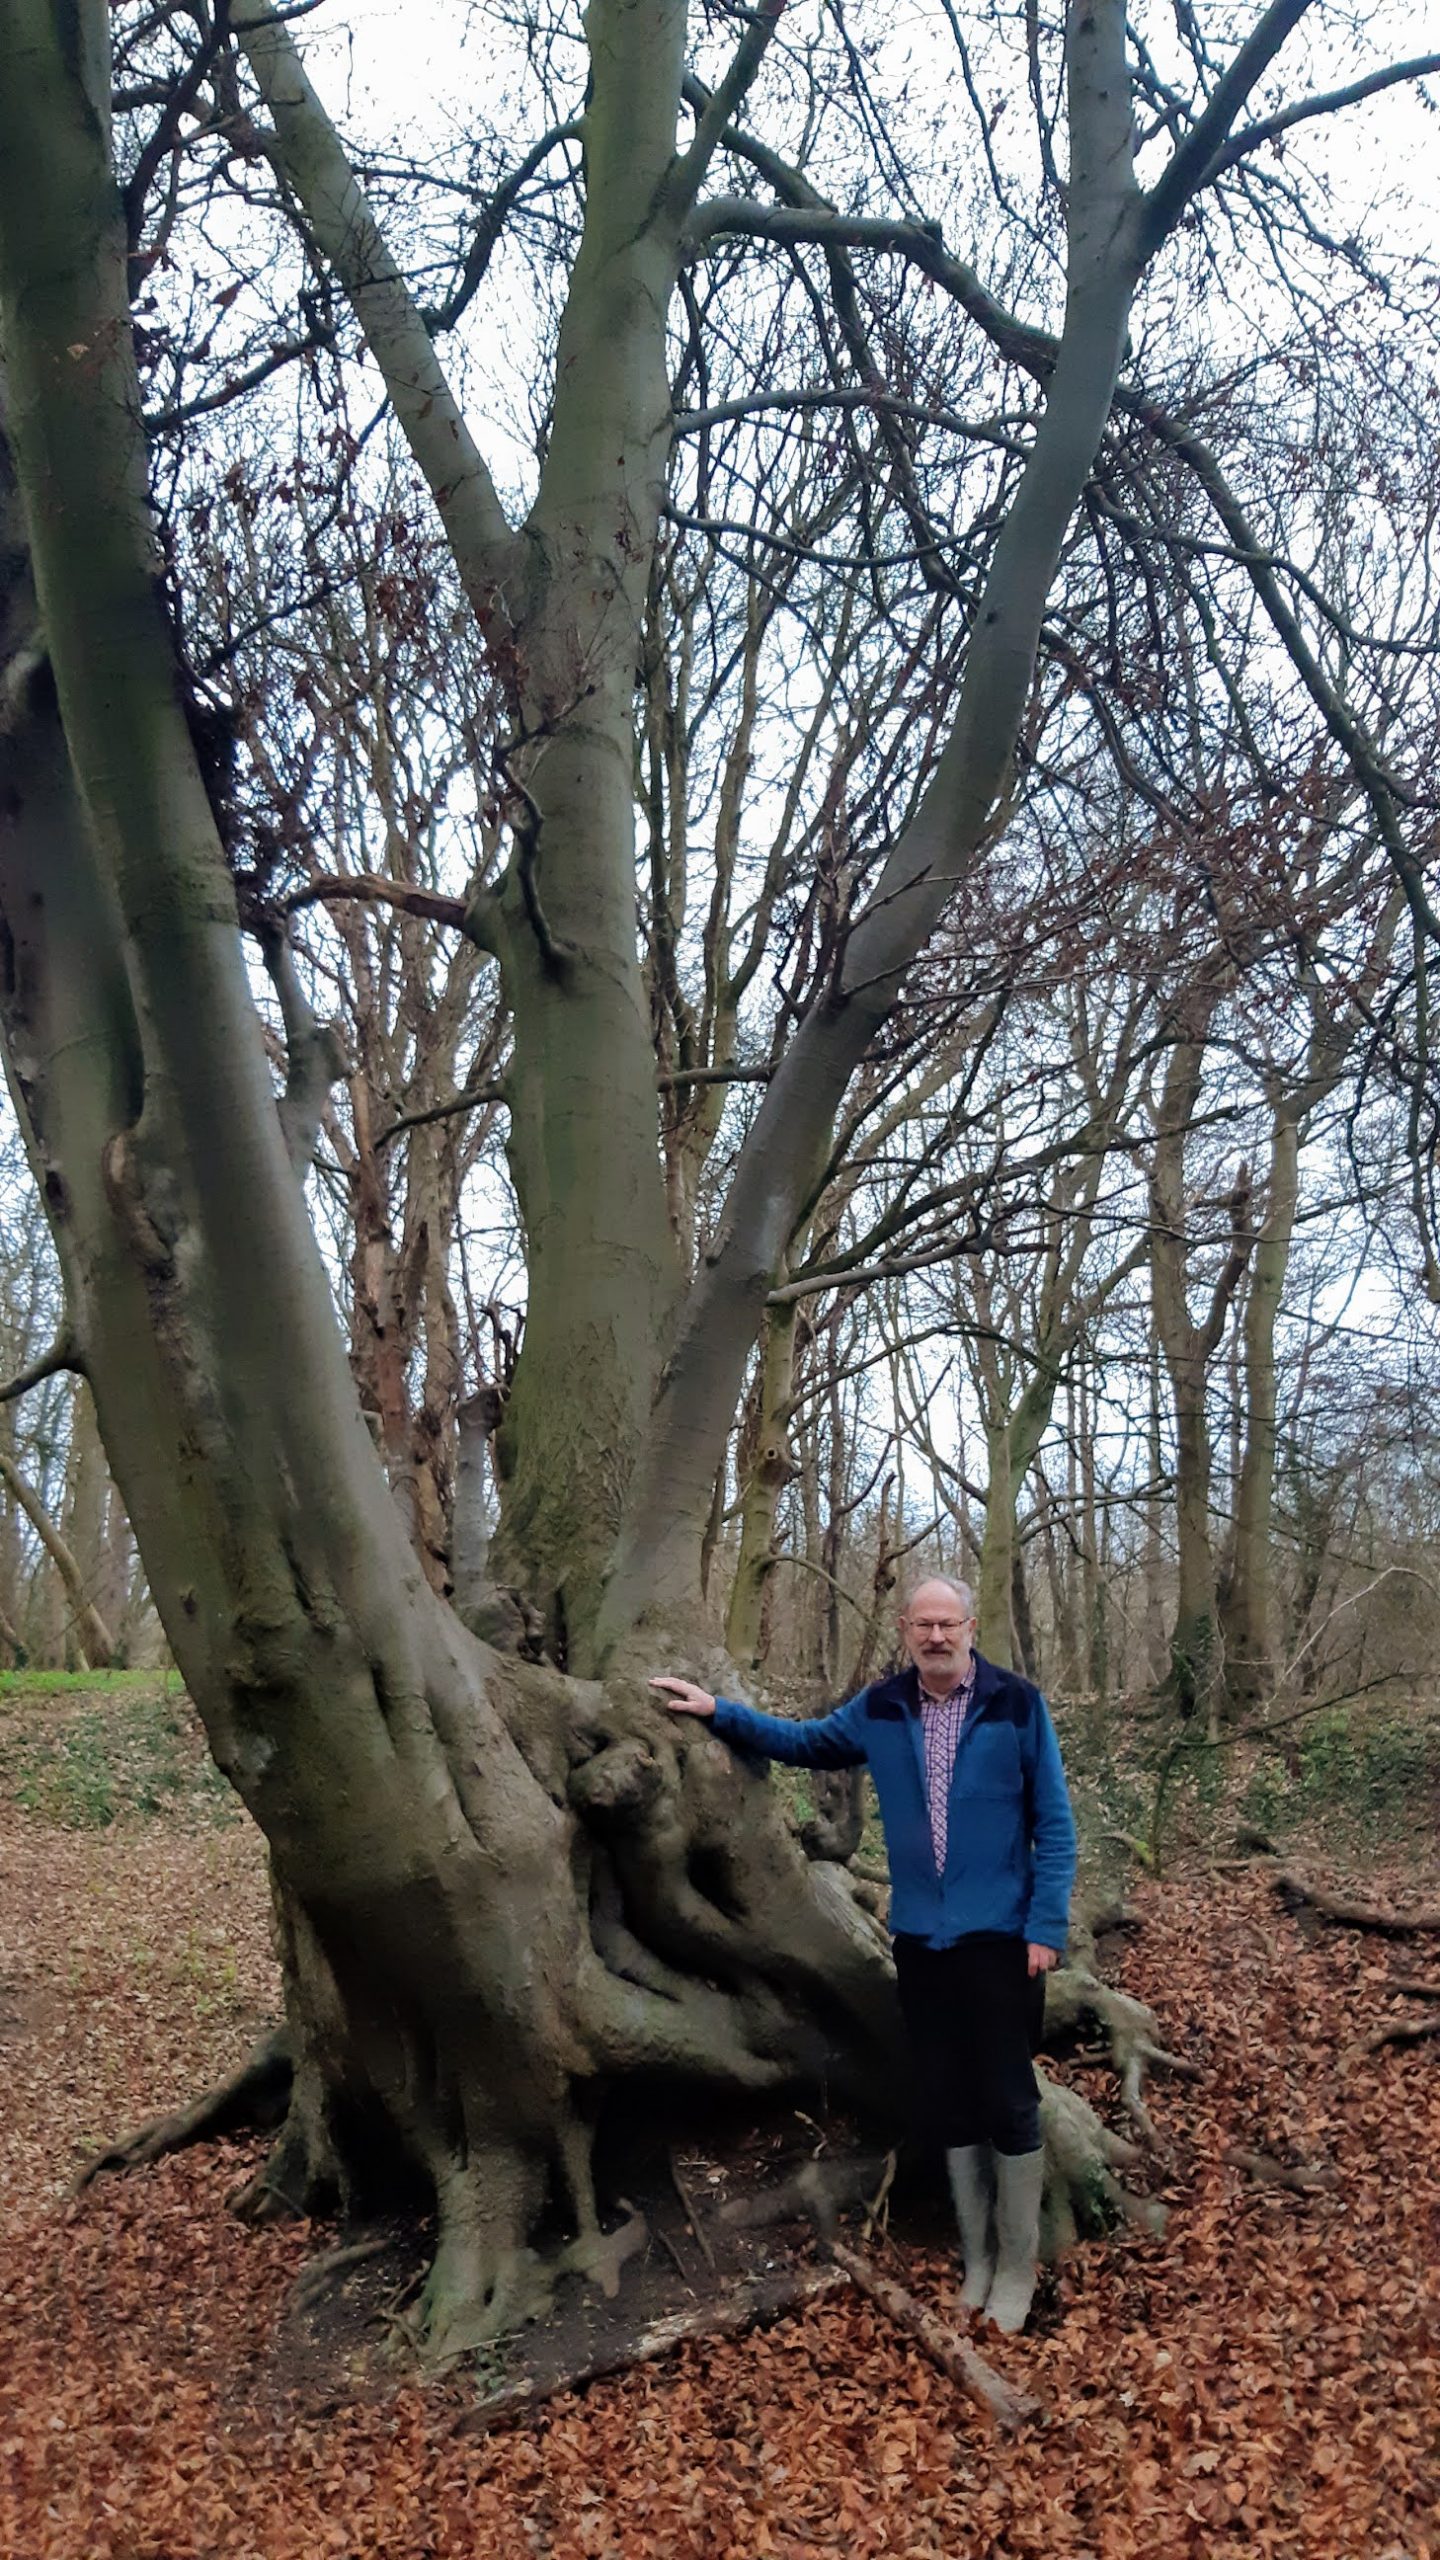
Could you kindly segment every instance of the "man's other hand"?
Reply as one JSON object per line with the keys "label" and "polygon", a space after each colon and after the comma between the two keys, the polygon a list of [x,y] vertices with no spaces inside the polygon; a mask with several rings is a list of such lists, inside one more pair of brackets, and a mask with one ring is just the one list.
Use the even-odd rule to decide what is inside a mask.
{"label": "man's other hand", "polygon": [[714,1715],[716,1698],[691,1681],[673,1676],[661,1676],[650,1679],[648,1686],[665,1693],[664,1703],[671,1711],[708,1718]]}
{"label": "man's other hand", "polygon": [[1055,1968],[1059,1960],[1057,1950],[1030,1941],[1027,1945],[1028,1974],[1031,1978]]}

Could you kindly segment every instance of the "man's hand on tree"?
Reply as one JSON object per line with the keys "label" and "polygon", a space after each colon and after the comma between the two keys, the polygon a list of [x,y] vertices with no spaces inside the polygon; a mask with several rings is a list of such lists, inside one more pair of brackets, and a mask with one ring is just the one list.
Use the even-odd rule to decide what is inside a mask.
{"label": "man's hand on tree", "polygon": [[651,1687],[666,1693],[664,1704],[672,1711],[709,1718],[714,1715],[716,1704],[715,1697],[693,1682],[675,1676],[659,1676],[648,1681]]}
{"label": "man's hand on tree", "polygon": [[1028,1974],[1031,1978],[1055,1968],[1059,1961],[1058,1950],[1033,1942],[1027,1942]]}

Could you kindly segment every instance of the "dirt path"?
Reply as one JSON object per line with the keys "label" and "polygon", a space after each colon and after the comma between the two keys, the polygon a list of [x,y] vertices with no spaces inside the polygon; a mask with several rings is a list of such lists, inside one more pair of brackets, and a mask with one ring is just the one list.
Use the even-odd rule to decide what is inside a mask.
{"label": "dirt path", "polygon": [[[222,2204],[254,2154],[231,2145],[59,2202],[79,2146],[178,2098],[232,2060],[270,1994],[262,1872],[246,1831],[211,1819],[132,1816],[103,1831],[66,1829],[12,1801],[0,1806],[0,2069],[4,2075],[0,2249],[0,2554],[6,2560],[410,2560],[805,2560],[811,2553],[898,2554],[905,2560],[1168,2560],[1215,2552],[1305,2560],[1440,2560],[1440,2046],[1431,2043],[1347,2065],[1347,2050],[1383,2013],[1388,1979],[1436,1967],[1348,1933],[1299,1929],[1254,1877],[1148,1889],[1125,1980],[1157,2006],[1169,2041],[1206,2066],[1199,2083],[1156,2086],[1154,2112],[1186,2158],[1162,2188],[1173,2209],[1164,2241],[1126,2230],[1069,2262],[1031,2335],[986,2350],[1046,2403],[1044,2421],[1002,2440],[858,2298],[839,2297],[750,2340],[698,2349],[560,2402],[525,2429],[478,2441],[456,2431],[464,2394],[404,2389],[354,2405],[298,2387],[288,2289],[324,2234],[241,2229]],[[1256,2185],[1221,2157],[1231,2143],[1334,2168],[1337,2184],[1310,2196]],[[955,2313],[955,2271],[943,2254],[908,2251],[905,2278],[935,2308]],[[1102,2101],[1103,2073],[1067,2066]]]}

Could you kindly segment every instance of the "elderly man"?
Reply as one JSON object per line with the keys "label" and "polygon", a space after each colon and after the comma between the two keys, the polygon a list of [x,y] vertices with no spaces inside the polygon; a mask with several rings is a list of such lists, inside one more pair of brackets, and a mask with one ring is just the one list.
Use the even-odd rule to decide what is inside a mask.
{"label": "elderly man", "polygon": [[966,2267],[963,2299],[1010,2333],[1024,2327],[1034,2290],[1043,2168],[1033,2059],[1043,2019],[1044,1979],[1065,1943],[1075,1862],[1075,1833],[1056,1738],[1044,1700],[1030,1683],[975,1654],[973,1599],[965,1584],[931,1578],[912,1591],[899,1622],[909,1667],[868,1687],[826,1716],[802,1721],[769,1716],[670,1676],[652,1681],[673,1711],[709,1718],[717,1735],[737,1748],[796,1766],[833,1769],[868,1764],[876,1788],[890,1866],[892,1931],[899,1997],[912,2050],[922,2126],[945,2150]]}

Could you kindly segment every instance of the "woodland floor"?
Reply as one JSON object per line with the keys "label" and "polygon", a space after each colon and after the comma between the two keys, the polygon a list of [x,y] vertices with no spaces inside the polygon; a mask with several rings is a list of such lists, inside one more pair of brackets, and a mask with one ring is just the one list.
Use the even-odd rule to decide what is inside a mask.
{"label": "woodland floor", "polygon": [[[464,2431],[473,2382],[428,2389],[380,2377],[375,2321],[395,2269],[368,2261],[311,2313],[290,2298],[298,2274],[334,2236],[303,2227],[249,2231],[223,2209],[256,2146],[228,2143],[66,2196],[86,2150],[229,2069],[274,2001],[262,1875],[251,1835],[205,1780],[182,1705],[155,1686],[132,1697],[0,1697],[0,2552],[5,2560],[534,2560],[789,2560],[836,2551],[967,2560],[1152,2560],[1218,2552],[1319,2560],[1440,2560],[1440,2039],[1357,2059],[1350,2048],[1404,2006],[1387,1987],[1402,1976],[1440,1976],[1440,1940],[1385,1941],[1286,1916],[1261,1875],[1208,1869],[1194,1856],[1133,1896],[1143,1927],[1111,1952],[1111,1972],[1156,2007],[1168,2043],[1203,2066],[1198,2082],[1153,2082],[1152,2109],[1174,2156],[1148,2183],[1172,2208],[1163,2240],[1127,2228],[1071,2257],[1021,2340],[978,2339],[992,2363],[1041,2397],[1043,2416],[1000,2434],[865,2299],[841,2292],[757,2335],[685,2348],[487,2436]],[[949,2254],[910,2239],[885,2261],[929,2306],[963,2324]],[[1221,2157],[1230,2144],[1334,2170],[1335,2185],[1307,2195],[1256,2184]],[[1369,1861],[1350,1863],[1351,1886],[1436,1895],[1436,1876],[1399,1861],[1380,1880]],[[1099,2064],[1073,2058],[1060,2068],[1110,2113],[1114,2081]],[[737,2167],[689,2153],[686,2177],[705,2195]]]}

